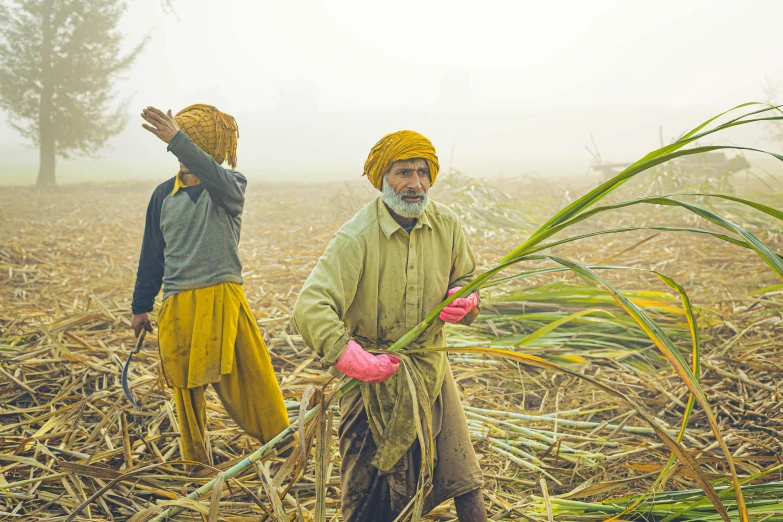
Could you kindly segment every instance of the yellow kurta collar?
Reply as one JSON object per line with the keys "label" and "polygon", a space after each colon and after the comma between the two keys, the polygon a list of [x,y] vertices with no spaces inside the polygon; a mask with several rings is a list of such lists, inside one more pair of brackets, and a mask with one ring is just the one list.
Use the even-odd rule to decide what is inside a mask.
{"label": "yellow kurta collar", "polygon": [[[182,181],[181,176],[181,172],[178,172],[175,181],[174,187],[172,191],[171,196],[175,195],[181,188],[188,187]],[[197,183],[194,185],[198,185],[202,183],[197,179]]]}
{"label": "yellow kurta collar", "polygon": [[[402,230],[402,228],[390,213],[380,196],[378,199],[378,215],[380,228],[388,240],[397,230]],[[429,203],[423,214],[418,218],[413,230],[426,226],[432,229],[428,215]]]}

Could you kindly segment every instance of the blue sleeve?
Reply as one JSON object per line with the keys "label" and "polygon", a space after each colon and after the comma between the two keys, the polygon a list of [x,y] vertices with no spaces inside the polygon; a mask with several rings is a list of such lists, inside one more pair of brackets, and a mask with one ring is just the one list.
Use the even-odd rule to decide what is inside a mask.
{"label": "blue sleeve", "polygon": [[213,201],[234,218],[242,212],[244,201],[244,194],[247,183],[245,176],[238,172],[224,168],[220,165],[208,154],[200,148],[183,132],[179,131],[168,145],[168,151],[172,152],[202,183]]}
{"label": "blue sleeve", "polygon": [[160,218],[163,201],[167,195],[171,193],[174,184],[172,179],[158,187],[153,194],[148,205],[143,238],[132,302],[132,314],[138,314],[152,311],[155,299],[161,289],[164,272],[164,252],[165,244],[160,226]]}

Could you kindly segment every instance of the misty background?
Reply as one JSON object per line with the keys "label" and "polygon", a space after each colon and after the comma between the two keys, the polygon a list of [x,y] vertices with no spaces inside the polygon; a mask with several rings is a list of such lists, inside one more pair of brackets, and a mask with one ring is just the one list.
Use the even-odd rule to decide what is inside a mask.
{"label": "misty background", "polygon": [[[358,178],[369,149],[383,134],[409,127],[432,138],[444,168],[453,167],[478,176],[513,176],[535,173],[545,176],[588,175],[593,138],[604,162],[631,161],[719,112],[746,101],[763,101],[783,80],[783,35],[778,27],[783,5],[779,0],[750,1],[566,2],[461,1],[361,2],[298,2],[178,0],[170,14],[158,0],[133,0],[119,25],[127,53],[148,36],[148,43],[114,90],[118,100],[129,99],[130,124],[92,156],[57,160],[57,183],[89,181],[162,180],[176,173],[177,160],[165,152],[165,145],[141,128],[140,110],[148,104],[175,112],[192,103],[208,103],[236,117],[240,130],[238,169],[253,179],[276,181]],[[8,125],[5,113],[0,122],[0,184],[34,184],[38,170],[39,152]],[[765,137],[760,126],[730,135],[729,139],[747,145],[763,146]],[[752,162],[768,161],[758,156],[747,157]]]}

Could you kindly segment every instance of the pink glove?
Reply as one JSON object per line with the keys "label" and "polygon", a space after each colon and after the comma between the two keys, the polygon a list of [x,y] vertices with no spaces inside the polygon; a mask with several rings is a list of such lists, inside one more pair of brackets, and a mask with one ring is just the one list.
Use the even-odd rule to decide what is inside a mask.
{"label": "pink glove", "polygon": [[[478,293],[474,292],[465,297],[456,299],[441,311],[439,315],[440,319],[449,323],[456,323],[463,319],[466,315],[477,307],[479,303]],[[454,287],[448,291],[448,295],[450,296],[461,289],[463,287]]]}
{"label": "pink glove", "polygon": [[385,354],[374,355],[364,350],[359,344],[352,340],[350,340],[343,354],[334,366],[339,370],[349,377],[357,379],[365,382],[376,383],[381,383],[388,379],[396,372],[399,367],[400,361],[398,358]]}

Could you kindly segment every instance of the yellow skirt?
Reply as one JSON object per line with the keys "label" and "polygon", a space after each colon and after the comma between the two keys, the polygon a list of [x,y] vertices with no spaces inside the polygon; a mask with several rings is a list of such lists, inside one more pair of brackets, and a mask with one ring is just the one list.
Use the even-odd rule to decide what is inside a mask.
{"label": "yellow skirt", "polygon": [[206,405],[204,394],[208,383],[214,386],[227,412],[243,430],[263,443],[274,437],[289,425],[286,409],[268,352],[249,307],[241,285],[233,283],[224,283],[215,286],[177,293],[166,299],[159,314],[159,346],[162,366],[167,382],[174,390],[184,459],[205,462],[207,458],[205,441],[206,437]]}
{"label": "yellow skirt", "polygon": [[168,385],[180,388],[192,388],[219,381],[221,375],[230,373],[233,367],[235,346],[239,324],[240,309],[252,317],[242,286],[234,283],[225,283],[208,287],[185,291],[169,296],[164,302],[159,314],[159,346],[164,371]]}

